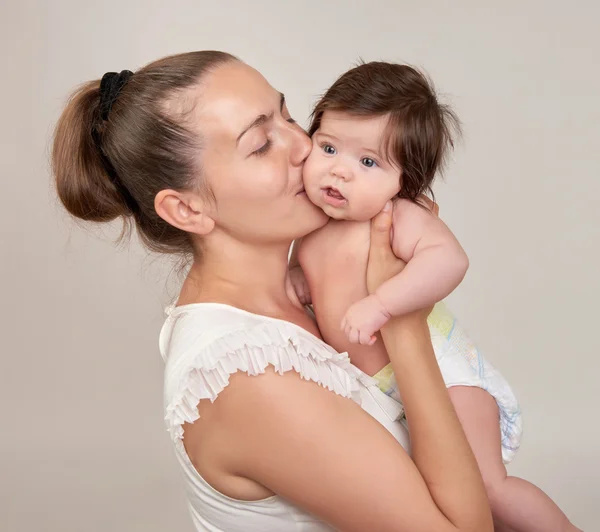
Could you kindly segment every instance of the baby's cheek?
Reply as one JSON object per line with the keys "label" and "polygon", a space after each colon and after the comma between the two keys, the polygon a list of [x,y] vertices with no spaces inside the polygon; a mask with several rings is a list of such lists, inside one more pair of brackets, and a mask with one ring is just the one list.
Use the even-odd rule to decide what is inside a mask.
{"label": "baby's cheek", "polygon": [[391,199],[384,190],[371,188],[368,192],[364,194],[363,203],[363,209],[366,217],[369,219],[373,218],[376,215],[382,210],[388,200]]}
{"label": "baby's cheek", "polygon": [[313,155],[314,151],[313,151],[306,160],[304,164],[303,171],[303,179],[305,186],[309,186],[314,183],[315,179],[317,179],[318,166],[315,155]]}
{"label": "baby's cheek", "polygon": [[314,162],[309,161],[310,155],[303,167],[303,181],[304,187],[309,199],[316,205],[321,206],[320,189],[318,182],[318,174]]}

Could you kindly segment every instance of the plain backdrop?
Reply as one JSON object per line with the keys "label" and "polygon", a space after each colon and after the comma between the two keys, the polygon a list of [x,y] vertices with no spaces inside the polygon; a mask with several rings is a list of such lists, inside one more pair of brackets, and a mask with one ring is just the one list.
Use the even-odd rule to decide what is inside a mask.
{"label": "plain backdrop", "polygon": [[449,302],[487,357],[505,374],[521,401],[525,424],[523,445],[509,472],[534,481],[551,495],[578,526],[588,531],[599,529],[600,474],[598,414],[600,271],[598,266],[600,237],[598,154],[600,150],[599,5],[596,1],[417,2],[413,1],[326,2],[155,0],[2,0],[0,14],[1,63],[0,160],[2,254],[1,267],[0,472],[0,528],[7,532],[191,531],[179,475],[162,419],[162,363],[156,344],[165,304],[176,295],[178,278],[171,261],[150,256],[136,242],[120,248],[112,245],[119,226],[84,229],[64,214],[54,195],[48,169],[48,150],[53,126],[69,92],[82,81],[99,78],[107,71],[132,70],[167,54],[204,49],[226,49],[260,70],[276,88],[286,93],[292,115],[304,125],[316,97],[361,58],[408,62],[423,67],[433,78],[443,99],[454,106],[463,121],[465,134],[444,180],[434,187],[444,219],[460,238],[472,261],[467,278]]}

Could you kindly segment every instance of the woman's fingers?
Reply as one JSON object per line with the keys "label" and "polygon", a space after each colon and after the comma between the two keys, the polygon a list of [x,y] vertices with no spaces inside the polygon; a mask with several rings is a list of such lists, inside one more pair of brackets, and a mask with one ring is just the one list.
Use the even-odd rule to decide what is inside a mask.
{"label": "woman's fingers", "polygon": [[392,225],[392,219],[393,213],[392,202],[388,201],[384,207],[384,209],[373,218],[371,222],[370,257],[374,253],[380,254],[392,253],[390,242],[390,232]]}
{"label": "woman's fingers", "polygon": [[378,215],[371,220],[370,245],[367,269],[367,287],[370,295],[383,283],[401,271],[405,264],[399,259],[395,255],[392,249],[390,234],[391,236],[393,217],[393,206],[391,200]]}

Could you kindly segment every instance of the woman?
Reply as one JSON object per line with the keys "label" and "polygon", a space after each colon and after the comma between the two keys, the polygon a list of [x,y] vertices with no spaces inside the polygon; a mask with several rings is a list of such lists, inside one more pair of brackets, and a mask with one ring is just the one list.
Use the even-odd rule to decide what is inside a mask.
{"label": "woman", "polygon": [[[320,340],[316,325],[300,304],[289,281],[287,258],[291,242],[326,224],[326,216],[308,200],[303,190],[302,168],[311,146],[310,140],[289,115],[284,98],[259,73],[230,55],[218,52],[197,52],[165,58],[134,73],[106,74],[101,83],[90,82],[73,95],[57,126],[53,154],[53,167],[60,199],[73,216],[101,223],[121,216],[134,222],[144,242],[153,250],[193,254],[193,263],[182,288],[177,307],[172,309],[161,334],[161,350],[166,360],[165,389],[166,419],[185,478],[192,516],[198,530],[224,531],[313,530],[492,531],[490,513],[481,477],[446,392],[432,349],[424,312],[394,320],[381,331],[398,379],[411,432],[412,460],[404,449],[408,441],[396,410],[370,379]],[[374,224],[368,278],[370,290],[399,270],[389,248],[389,212],[383,212]]]}

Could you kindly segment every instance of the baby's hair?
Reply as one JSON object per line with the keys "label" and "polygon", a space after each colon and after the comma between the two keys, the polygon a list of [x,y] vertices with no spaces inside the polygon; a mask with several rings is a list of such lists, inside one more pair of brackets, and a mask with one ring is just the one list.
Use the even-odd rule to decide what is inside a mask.
{"label": "baby's hair", "polygon": [[397,164],[401,169],[401,188],[398,197],[415,201],[420,194],[433,195],[432,184],[437,173],[442,171],[455,140],[461,131],[459,119],[450,107],[439,102],[432,83],[425,74],[408,65],[383,62],[362,63],[340,76],[319,101],[312,114],[312,123],[308,133],[312,136],[319,128],[325,111],[343,112],[362,117],[389,115],[389,120],[382,144],[382,148],[388,162]]}

